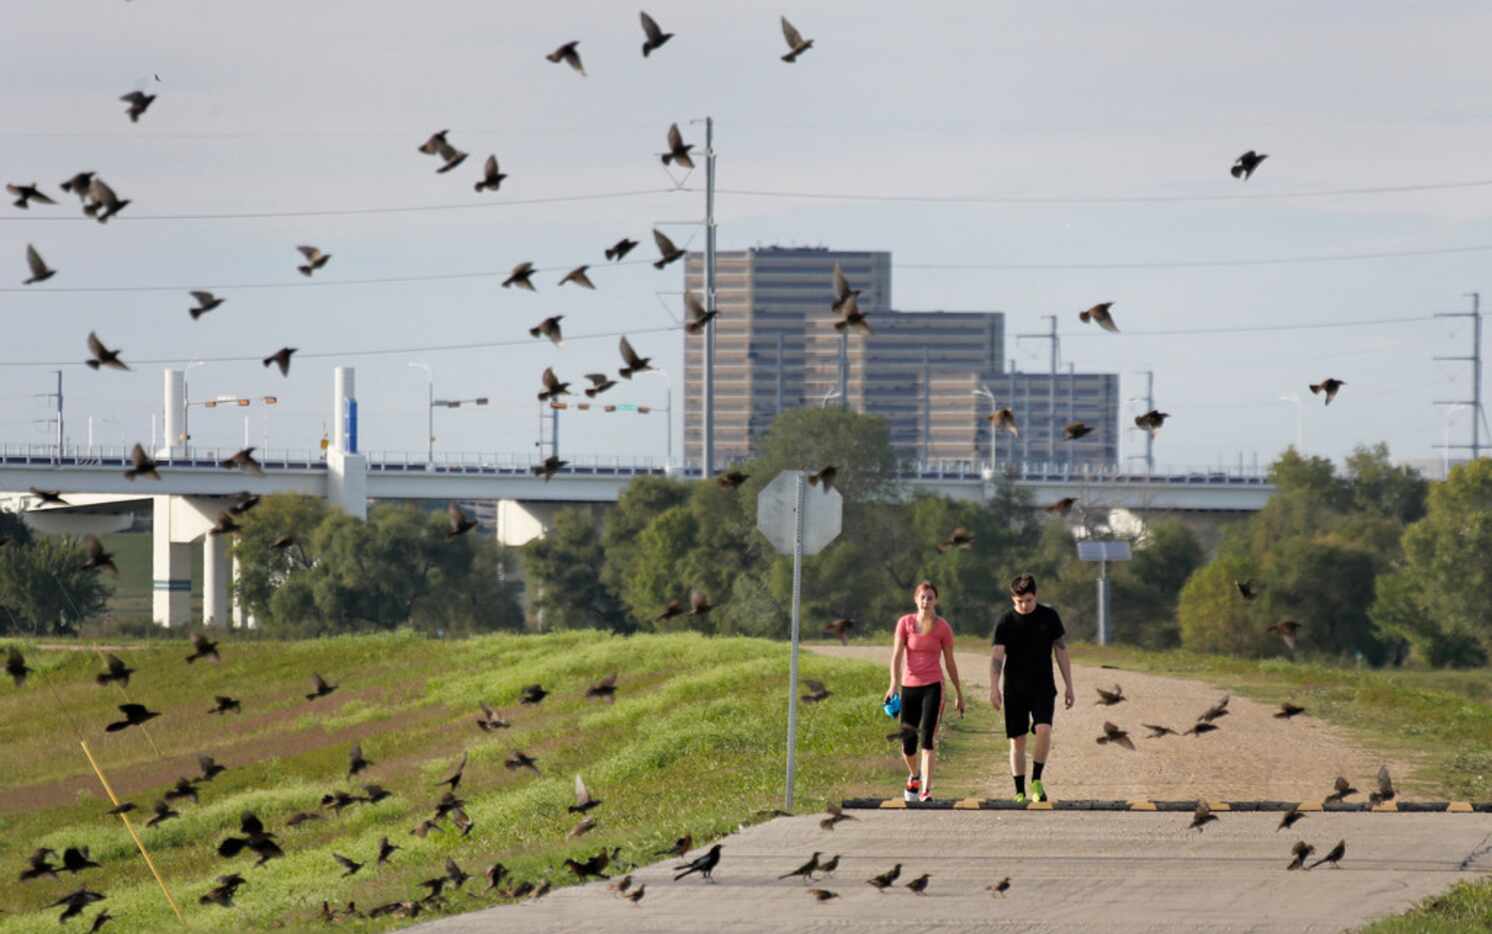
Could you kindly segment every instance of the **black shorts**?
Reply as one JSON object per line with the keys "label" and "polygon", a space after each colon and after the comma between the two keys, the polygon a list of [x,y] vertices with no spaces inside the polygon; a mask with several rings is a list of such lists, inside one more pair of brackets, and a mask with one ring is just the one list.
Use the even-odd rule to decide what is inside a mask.
{"label": "black shorts", "polygon": [[935,682],[927,685],[917,686],[901,686],[901,723],[916,730],[916,736],[907,733],[903,733],[903,753],[907,756],[914,755],[919,747],[923,749],[934,749],[938,722],[942,707],[942,682]]}
{"label": "black shorts", "polygon": [[1033,692],[1005,692],[1003,702],[1007,738],[1020,737],[1032,732],[1036,724],[1045,724],[1050,727],[1053,721],[1056,693],[1054,689],[1050,693],[1040,690]]}

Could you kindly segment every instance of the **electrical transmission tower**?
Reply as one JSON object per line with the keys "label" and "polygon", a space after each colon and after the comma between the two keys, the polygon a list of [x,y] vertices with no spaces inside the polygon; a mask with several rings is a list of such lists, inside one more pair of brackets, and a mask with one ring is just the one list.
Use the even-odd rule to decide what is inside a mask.
{"label": "electrical transmission tower", "polygon": [[[1436,361],[1469,362],[1472,369],[1471,399],[1453,400],[1436,400],[1435,406],[1465,407],[1471,409],[1470,428],[1470,443],[1446,443],[1434,446],[1447,454],[1451,450],[1470,450],[1472,460],[1479,458],[1481,449],[1485,443],[1482,438],[1482,429],[1487,427],[1487,420],[1482,401],[1481,321],[1479,293],[1473,292],[1468,295],[1473,302],[1469,312],[1435,314],[1436,318],[1472,318],[1472,344],[1470,356],[1435,356]],[[1488,434],[1492,436],[1492,428],[1488,428]]]}

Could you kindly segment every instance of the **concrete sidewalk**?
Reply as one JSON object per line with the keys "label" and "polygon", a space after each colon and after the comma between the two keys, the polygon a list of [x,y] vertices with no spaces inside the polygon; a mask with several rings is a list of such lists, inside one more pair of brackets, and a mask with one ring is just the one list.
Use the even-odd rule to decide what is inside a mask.
{"label": "concrete sidewalk", "polygon": [[[498,930],[534,932],[596,932],[637,930],[668,932],[988,931],[1223,932],[1336,932],[1409,908],[1415,901],[1492,870],[1492,814],[1312,813],[1288,831],[1277,831],[1278,814],[1224,813],[1203,832],[1189,831],[1190,814],[950,811],[861,811],[829,833],[818,828],[819,815],[777,819],[726,838],[715,885],[694,878],[672,882],[673,860],[634,871],[634,880],[649,888],[637,907],[609,893],[604,883],[564,888],[536,902],[489,909],[411,927],[430,934],[469,934]],[[819,904],[801,881],[776,879],[797,867],[815,850],[843,856],[835,877],[816,883],[842,896]],[[1340,869],[1287,872],[1291,844],[1304,839],[1323,855],[1342,838],[1348,845]],[[930,872],[928,895],[918,898],[901,885],[882,895],[864,881],[902,862],[901,883]],[[1008,874],[1013,881],[1006,897],[995,898],[984,887]]]}

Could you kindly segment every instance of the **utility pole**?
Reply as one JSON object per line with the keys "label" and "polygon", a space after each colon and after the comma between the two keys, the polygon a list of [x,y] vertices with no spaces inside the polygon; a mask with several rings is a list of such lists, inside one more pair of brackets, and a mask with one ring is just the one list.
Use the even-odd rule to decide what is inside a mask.
{"label": "utility pole", "polygon": [[34,394],[39,398],[49,398],[55,400],[55,417],[44,421],[55,421],[56,427],[55,437],[56,451],[56,456],[59,462],[63,454],[64,432],[64,420],[63,373],[60,369],[54,371],[56,378],[56,392]]}
{"label": "utility pole", "polygon": [[776,416],[782,416],[784,400],[784,382],[785,378],[784,365],[784,334],[779,331],[776,335],[776,358],[777,364],[775,389],[776,393]]}
{"label": "utility pole", "polygon": [[[1072,362],[1068,362],[1067,367],[1068,374],[1067,389],[1067,421],[1076,421],[1075,406],[1075,364]],[[1070,466],[1072,459],[1071,454],[1068,455],[1068,463]]]}
{"label": "utility pole", "polygon": [[[1153,447],[1154,435],[1153,431],[1145,431],[1145,457],[1147,468],[1147,475],[1153,474],[1154,468]],[[1145,403],[1146,412],[1154,410],[1155,406],[1153,395],[1153,370],[1140,371],[1146,378]]]}
{"label": "utility pole", "polygon": [[714,314],[717,310],[716,281],[716,229],[714,212],[716,155],[713,146],[713,118],[707,116],[705,120],[706,136],[706,183],[704,280],[706,309],[710,316],[704,336],[703,410],[702,429],[702,477],[709,480],[714,469],[714,360],[716,324]]}
{"label": "utility pole", "polygon": [[1458,361],[1472,363],[1472,398],[1468,400],[1447,400],[1434,402],[1438,406],[1465,406],[1471,408],[1471,442],[1467,444],[1451,444],[1447,441],[1439,446],[1447,452],[1451,449],[1469,449],[1473,460],[1480,458],[1481,440],[1481,429],[1487,422],[1482,403],[1482,387],[1481,328],[1480,297],[1478,292],[1471,292],[1472,308],[1470,312],[1435,314],[1436,318],[1472,318],[1472,350],[1470,356],[1435,356],[1435,361]]}
{"label": "utility pole", "polygon": [[838,370],[838,387],[840,395],[841,409],[848,410],[848,327],[840,331]]}
{"label": "utility pole", "polygon": [[924,347],[922,367],[923,396],[922,417],[922,459],[925,466],[930,460],[930,435],[931,401],[930,367],[928,351]]}
{"label": "utility pole", "polygon": [[1050,341],[1050,380],[1048,390],[1048,463],[1055,462],[1055,439],[1057,430],[1055,401],[1056,383],[1060,357],[1060,339],[1057,332],[1057,319],[1055,315],[1042,316],[1050,322],[1049,332],[1018,334],[1016,339],[1038,339]]}

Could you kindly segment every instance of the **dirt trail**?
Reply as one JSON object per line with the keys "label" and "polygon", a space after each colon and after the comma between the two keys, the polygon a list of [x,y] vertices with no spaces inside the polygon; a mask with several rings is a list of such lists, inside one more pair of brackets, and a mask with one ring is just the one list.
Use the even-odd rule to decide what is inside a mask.
{"label": "dirt trail", "polygon": [[[1145,722],[1185,730],[1225,692],[1200,681],[1121,670],[1073,665],[1077,702],[1072,710],[1062,710],[1060,696],[1045,780],[1052,797],[1112,799],[1321,800],[1339,774],[1347,777],[1366,794],[1380,766],[1386,763],[1394,776],[1408,776],[1411,764],[1387,759],[1366,750],[1341,730],[1305,714],[1286,722],[1272,717],[1276,709],[1241,697],[1231,698],[1228,715],[1217,720],[1218,730],[1204,735],[1146,739]],[[958,652],[956,658],[968,703],[988,704],[989,658],[984,653]],[[1001,798],[1013,793],[1006,762],[1007,745],[1002,730],[990,739],[988,780],[977,796]],[[813,646],[812,652],[886,665],[890,650],[878,647]],[[1130,731],[1136,752],[1095,742],[1106,719]],[[1111,688],[1117,681],[1127,700],[1115,706],[1097,706],[1095,687]]]}

